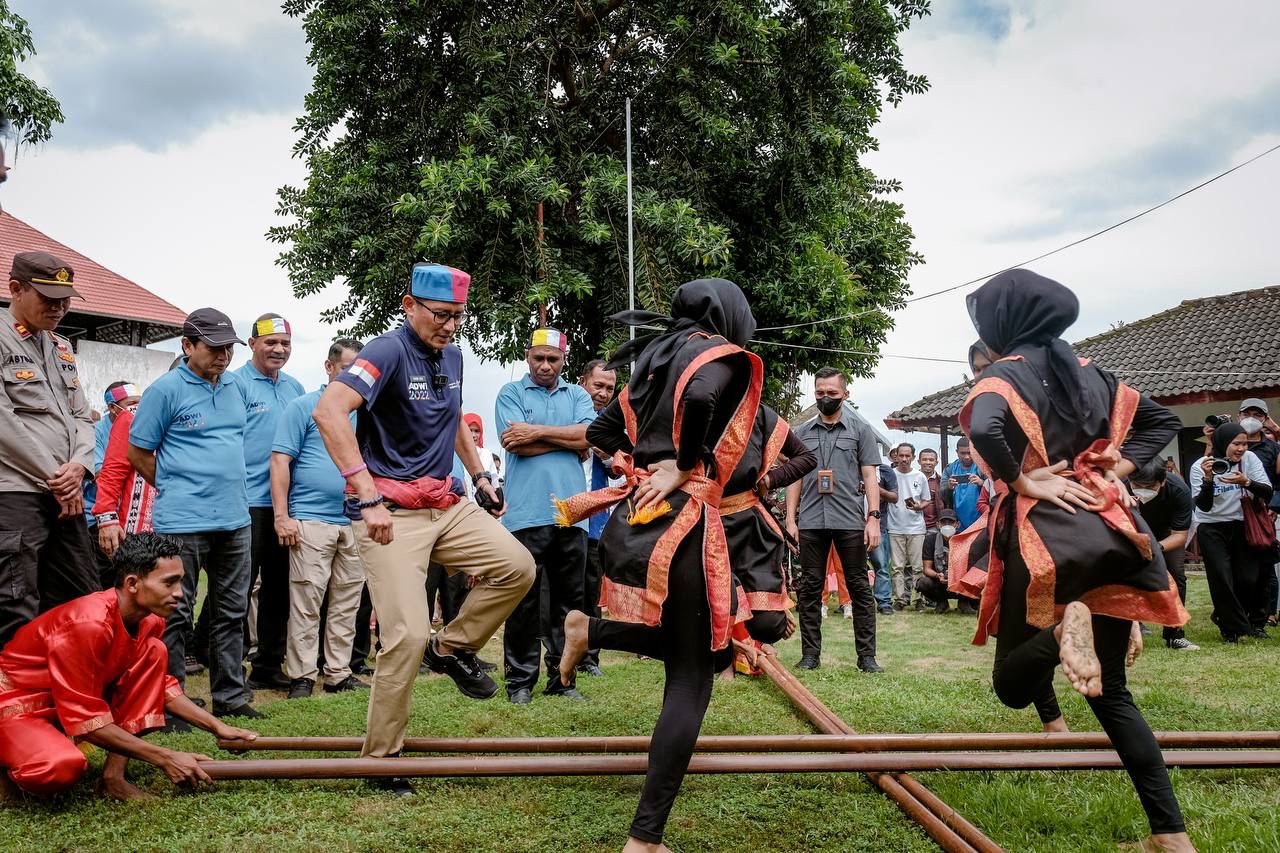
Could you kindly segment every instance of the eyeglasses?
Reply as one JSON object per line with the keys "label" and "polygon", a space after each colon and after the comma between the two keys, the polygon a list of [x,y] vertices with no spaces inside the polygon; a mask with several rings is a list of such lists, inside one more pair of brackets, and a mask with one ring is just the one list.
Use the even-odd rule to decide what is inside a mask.
{"label": "eyeglasses", "polygon": [[432,315],[436,322],[442,325],[446,324],[451,320],[457,324],[461,324],[465,320],[466,314],[465,310],[456,312],[442,311],[438,311],[429,307],[419,298],[413,297],[417,304]]}

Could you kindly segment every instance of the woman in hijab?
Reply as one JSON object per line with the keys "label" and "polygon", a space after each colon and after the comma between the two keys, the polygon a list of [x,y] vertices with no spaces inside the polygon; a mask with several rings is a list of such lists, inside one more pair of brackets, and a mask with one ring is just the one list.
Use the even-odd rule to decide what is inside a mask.
{"label": "woman in hijab", "polygon": [[602,597],[613,619],[598,620],[576,611],[567,620],[561,680],[571,685],[578,661],[588,647],[630,650],[663,660],[666,678],[662,709],[653,733],[645,782],[625,851],[660,851],[667,819],[686,772],[711,694],[713,675],[733,661],[730,634],[735,606],[729,552],[719,510],[721,497],[744,456],[758,413],[763,376],[761,359],[742,349],[756,328],[745,294],[733,283],[719,278],[684,283],[676,292],[669,317],[641,311],[625,312],[613,318],[630,325],[663,324],[667,331],[625,344],[614,356],[609,369],[635,361],[628,385],[587,429],[592,446],[614,455],[614,471],[626,477],[626,484],[560,501],[561,523],[572,523],[625,499],[626,510],[612,513],[598,545],[603,570]]}
{"label": "woman in hijab", "polygon": [[[1218,426],[1211,437],[1212,454],[1190,468],[1190,489],[1195,498],[1194,518],[1199,549],[1204,562],[1217,624],[1225,642],[1235,643],[1243,636],[1267,637],[1265,629],[1251,626],[1249,615],[1253,605],[1252,596],[1264,562],[1263,556],[1247,542],[1243,517],[1246,491],[1266,504],[1270,501],[1272,490],[1263,463],[1248,449],[1248,435],[1239,424],[1230,422]],[[1223,473],[1214,473],[1215,462]]]}
{"label": "woman in hijab", "polygon": [[1084,696],[1122,758],[1147,815],[1153,835],[1143,844],[1148,850],[1193,850],[1158,745],[1126,687],[1125,664],[1134,620],[1176,626],[1188,620],[1157,544],[1142,519],[1133,515],[1121,479],[1155,456],[1178,433],[1179,419],[1097,367],[1081,361],[1060,336],[1078,317],[1078,299],[1065,286],[1024,269],[1000,273],[968,297],[968,307],[981,339],[999,360],[986,367],[961,411],[960,422],[997,486],[989,523],[991,549],[975,644],[984,644],[989,633],[998,635],[993,681],[998,696],[1008,706],[1022,708],[1043,696],[1059,661],[1072,686]]}

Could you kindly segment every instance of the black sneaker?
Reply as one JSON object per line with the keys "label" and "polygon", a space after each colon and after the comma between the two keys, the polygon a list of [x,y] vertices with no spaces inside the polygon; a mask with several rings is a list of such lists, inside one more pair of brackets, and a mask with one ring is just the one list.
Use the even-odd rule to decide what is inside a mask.
{"label": "black sneaker", "polygon": [[333,694],[334,693],[345,692],[366,689],[370,689],[370,685],[356,678],[352,675],[350,675],[338,683],[333,685],[326,683],[323,688],[324,692]]}
{"label": "black sneaker", "polygon": [[864,672],[873,673],[880,673],[885,672],[873,656],[864,656],[859,658],[858,663],[858,669]]}
{"label": "black sneaker", "polygon": [[973,615],[978,613],[978,609],[974,605],[974,604],[964,599],[960,599],[957,605],[957,612],[964,615]]}
{"label": "black sneaker", "polygon": [[194,704],[201,708],[207,708],[207,702],[202,698],[198,697],[194,697],[188,696],[187,698]]}
{"label": "black sneaker", "polygon": [[583,674],[594,677],[602,677],[604,674],[600,667],[594,664],[586,663],[588,664],[582,664],[577,667],[577,672]]}
{"label": "black sneaker", "polygon": [[796,669],[805,670],[816,670],[820,667],[819,657],[811,655],[805,655],[800,659],[796,665]]}
{"label": "black sneaker", "polygon": [[531,703],[532,697],[531,691],[527,688],[521,688],[509,694],[508,699],[509,703],[515,705],[527,705]]}
{"label": "black sneaker", "polygon": [[186,655],[184,659],[185,672],[187,676],[198,674],[204,671],[206,667],[193,655]]}
{"label": "black sneaker", "polygon": [[565,698],[577,702],[590,702],[588,698],[573,687],[566,688],[554,691],[547,691],[545,695],[553,697]]}
{"label": "black sneaker", "polygon": [[925,612],[928,608],[928,606],[923,598],[918,598],[913,605],[913,609],[917,612]]}
{"label": "black sneaker", "polygon": [[934,612],[939,615],[950,613],[950,607],[947,600],[944,600],[937,603],[934,607]]}
{"label": "black sneaker", "polygon": [[260,671],[256,666],[248,678],[247,685],[253,689],[290,690],[292,686],[291,680],[279,670]]}
{"label": "black sneaker", "polygon": [[[393,795],[397,797],[409,797],[414,795],[414,789],[408,779],[403,777],[371,777],[366,780],[369,786],[375,790]],[[390,758],[400,758],[400,753],[396,752],[385,757]]]}
{"label": "black sneaker", "polygon": [[883,606],[878,609],[878,612],[882,615],[886,615],[891,616],[895,615],[895,609],[891,606]]}
{"label": "black sneaker", "polygon": [[432,638],[428,643],[423,660],[432,671],[449,675],[463,694],[473,699],[490,699],[497,693],[498,689],[496,682],[481,670],[476,662],[476,656],[442,655],[437,651],[437,638]]}
{"label": "black sneaker", "polygon": [[259,712],[246,702],[239,706],[232,708],[214,708],[213,715],[220,718],[233,717],[241,717],[247,719],[265,719],[265,715]]}
{"label": "black sneaker", "polygon": [[185,721],[175,716],[165,713],[164,718],[165,722],[160,731],[164,733],[174,734],[172,733],[183,734],[193,732],[192,726]]}
{"label": "black sneaker", "polygon": [[479,658],[475,653],[460,650],[455,653],[458,657],[469,659],[473,664],[477,668],[482,672],[493,672],[497,671],[497,665]]}
{"label": "black sneaker", "polygon": [[1248,636],[1252,638],[1263,639],[1269,639],[1268,633],[1261,627],[1252,627],[1249,631]]}
{"label": "black sneaker", "polygon": [[314,686],[314,680],[309,678],[292,679],[287,699],[301,699],[312,697]]}
{"label": "black sneaker", "polygon": [[365,663],[360,663],[351,667],[352,674],[356,676],[368,676],[374,674],[374,670]]}

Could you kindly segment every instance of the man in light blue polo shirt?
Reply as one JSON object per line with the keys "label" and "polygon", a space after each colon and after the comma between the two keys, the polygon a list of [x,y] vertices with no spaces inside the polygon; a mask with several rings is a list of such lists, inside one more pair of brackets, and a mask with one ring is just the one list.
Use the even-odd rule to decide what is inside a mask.
{"label": "man in light blue polo shirt", "polygon": [[[502,522],[533,556],[537,567],[537,580],[509,617],[504,632],[505,675],[509,702],[528,704],[539,677],[540,637],[546,648],[545,661],[548,677],[545,694],[583,699],[575,688],[561,684],[558,668],[564,641],[564,623],[567,612],[583,607],[587,546],[587,522],[566,528],[556,526],[553,499],[565,499],[585,491],[586,483],[580,452],[587,450],[586,427],[596,417],[592,400],[586,389],[561,379],[567,347],[563,333],[553,329],[537,329],[527,352],[529,371],[523,379],[504,385],[496,400],[496,426],[508,456],[505,484],[508,508]],[[547,599],[549,607],[540,607],[540,598]]]}
{"label": "man in light blue polo shirt", "polygon": [[185,571],[182,599],[166,625],[164,640],[169,652],[168,673],[185,684],[185,636],[190,632],[199,568],[204,567],[209,582],[207,608],[212,607],[210,673],[214,715],[261,717],[249,703],[242,667],[244,647],[243,623],[248,605],[251,536],[248,500],[244,476],[245,396],[236,375],[226,373],[235,343],[241,343],[228,316],[215,309],[203,308],[191,313],[184,323],[182,344],[186,360],[150,386],[140,402],[130,427],[128,460],[158,492],[153,510],[153,529],[180,540]]}
{"label": "man in light blue polo shirt", "polygon": [[[276,429],[271,458],[271,492],[274,510],[274,531],[289,553],[289,607],[287,666],[291,682],[289,699],[310,697],[319,674],[317,666],[322,607],[327,597],[328,607],[324,626],[325,692],[333,693],[369,687],[353,676],[350,667],[356,619],[365,578],[357,541],[344,511],[345,480],[330,457],[312,415],[324,387],[295,399],[286,406]],[[341,337],[331,345],[324,367],[329,381],[352,365],[364,345],[358,341]],[[355,413],[350,418],[354,430]]]}
{"label": "man in light blue polo shirt", "polygon": [[261,579],[257,595],[255,633],[257,648],[248,684],[253,689],[289,689],[289,679],[282,673],[289,615],[289,552],[277,536],[272,506],[269,466],[276,429],[286,405],[306,392],[300,382],[282,371],[291,356],[291,326],[279,314],[267,313],[256,319],[248,343],[252,353],[250,361],[235,372],[246,397],[247,419],[244,446],[244,457],[252,530],[250,589]]}

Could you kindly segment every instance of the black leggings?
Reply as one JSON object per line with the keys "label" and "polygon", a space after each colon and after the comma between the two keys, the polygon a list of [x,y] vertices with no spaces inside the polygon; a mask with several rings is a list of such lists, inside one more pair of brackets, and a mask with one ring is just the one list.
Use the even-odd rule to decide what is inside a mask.
{"label": "black leggings", "polygon": [[1204,565],[1217,625],[1224,638],[1230,641],[1249,634],[1252,626],[1250,615],[1255,608],[1260,564],[1259,554],[1247,544],[1243,521],[1229,521],[1199,524],[1196,535]]}
{"label": "black leggings", "polygon": [[[722,653],[710,651],[710,615],[701,558],[697,548],[681,546],[671,566],[661,625],[657,627],[592,618],[589,624],[589,646],[636,653],[665,661],[665,685],[662,709],[652,736],[648,768],[639,804],[629,835],[647,843],[661,843],[665,825],[689,764],[710,698],[714,673],[732,662],[732,647]],[[701,543],[701,535],[690,535],[685,542]]]}
{"label": "black leggings", "polygon": [[[1160,748],[1126,686],[1125,660],[1132,622],[1096,615],[1092,619],[1095,647],[1102,669],[1102,695],[1086,699],[1120,757],[1134,785],[1153,833],[1180,833],[1186,830]],[[1054,636],[1054,628],[1036,629],[1026,625],[1026,593],[1029,581],[1028,570],[1016,549],[1006,558],[1001,600],[1001,614],[993,679],[995,690],[1001,701],[1012,708],[1024,708],[1044,695],[1045,689],[1052,695],[1052,678],[1059,661],[1059,645]]]}

